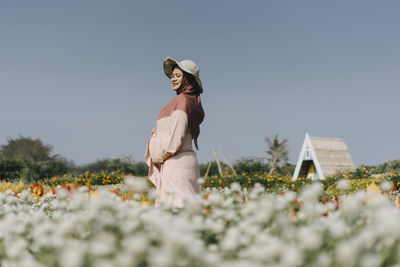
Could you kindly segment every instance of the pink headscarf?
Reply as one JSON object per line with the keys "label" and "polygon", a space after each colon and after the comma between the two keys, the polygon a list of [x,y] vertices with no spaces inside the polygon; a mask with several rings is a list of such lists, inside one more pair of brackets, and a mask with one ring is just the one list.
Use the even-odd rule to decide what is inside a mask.
{"label": "pink headscarf", "polygon": [[200,95],[197,85],[191,75],[183,71],[184,75],[183,75],[180,88],[177,91],[177,96],[166,105],[160,112],[156,120],[169,116],[173,111],[178,110],[183,110],[187,114],[188,118],[188,122],[192,137],[193,137],[195,145],[198,151],[198,144],[197,140],[200,133],[200,125],[204,119],[205,115],[201,102]]}

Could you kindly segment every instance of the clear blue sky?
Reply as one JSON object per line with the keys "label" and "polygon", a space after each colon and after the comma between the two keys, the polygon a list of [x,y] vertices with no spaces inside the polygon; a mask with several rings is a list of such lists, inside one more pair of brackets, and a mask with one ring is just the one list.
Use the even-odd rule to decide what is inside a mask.
{"label": "clear blue sky", "polygon": [[174,95],[168,80],[163,73],[162,61],[167,55],[180,60],[191,59],[198,63],[204,87],[202,99],[206,115],[199,139],[200,148],[198,155],[200,162],[209,161],[214,147],[232,161],[243,156],[264,156],[265,142],[263,137],[277,135],[289,138],[291,151],[289,160],[295,163],[306,132],[313,136],[344,138],[355,163],[373,164],[400,158],[400,125],[399,121],[400,77],[400,2],[395,0],[381,1],[358,0],[326,1],[119,1],[78,1],[6,0],[0,2],[0,144],[5,144],[8,137],[16,138],[19,134],[41,139],[54,146],[54,152],[80,163],[86,163],[102,158],[132,154],[136,160],[143,160],[146,141],[159,111]]}

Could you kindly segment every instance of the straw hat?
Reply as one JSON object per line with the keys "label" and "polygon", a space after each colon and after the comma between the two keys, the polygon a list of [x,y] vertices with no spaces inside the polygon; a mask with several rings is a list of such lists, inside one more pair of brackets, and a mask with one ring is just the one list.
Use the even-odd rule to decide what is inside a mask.
{"label": "straw hat", "polygon": [[166,75],[170,78],[172,74],[173,70],[176,65],[182,70],[192,75],[197,83],[199,87],[201,94],[203,91],[202,84],[200,79],[199,76],[199,70],[198,65],[194,62],[190,60],[183,60],[179,62],[169,57],[168,57],[164,59],[163,64],[164,71]]}

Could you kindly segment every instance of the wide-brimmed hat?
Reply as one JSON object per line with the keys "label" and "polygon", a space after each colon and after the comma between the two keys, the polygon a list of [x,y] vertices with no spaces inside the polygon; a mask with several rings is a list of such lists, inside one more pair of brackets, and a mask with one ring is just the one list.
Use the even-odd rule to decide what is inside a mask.
{"label": "wide-brimmed hat", "polygon": [[170,78],[171,78],[172,73],[175,66],[177,66],[182,70],[192,75],[194,78],[199,88],[201,94],[203,91],[202,84],[200,79],[199,76],[199,68],[197,64],[191,60],[183,60],[179,62],[169,57],[166,57],[163,62],[163,66],[165,74]]}

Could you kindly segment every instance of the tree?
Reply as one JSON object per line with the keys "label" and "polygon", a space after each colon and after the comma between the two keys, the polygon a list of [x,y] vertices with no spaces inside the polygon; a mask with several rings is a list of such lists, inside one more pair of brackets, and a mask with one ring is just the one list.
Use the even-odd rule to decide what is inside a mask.
{"label": "tree", "polygon": [[240,174],[247,173],[251,175],[258,173],[261,173],[268,172],[270,169],[269,165],[264,162],[265,158],[249,157],[243,157],[238,160],[235,163],[233,167],[235,168],[236,172]]}
{"label": "tree", "polygon": [[112,159],[107,158],[98,160],[97,161],[73,168],[74,173],[83,173],[87,171],[96,173],[104,171],[105,172],[117,172],[139,176],[146,176],[148,173],[148,165],[144,162],[136,162],[132,156],[128,155],[120,158],[116,158]]}
{"label": "tree", "polygon": [[51,145],[47,145],[43,143],[40,139],[34,139],[27,137],[19,136],[19,138],[14,139],[10,138],[6,141],[9,142],[5,145],[2,145],[0,149],[0,155],[10,159],[28,159],[37,162],[44,161],[52,159],[51,158],[50,154],[53,148]]}
{"label": "tree", "polygon": [[16,179],[20,179],[27,183],[33,182],[43,178],[48,178],[57,175],[61,175],[66,173],[73,167],[73,163],[58,155],[51,155],[53,147],[50,145],[45,144],[39,139],[33,139],[28,137],[18,136],[20,137],[15,139],[9,138],[6,145],[2,145],[0,148],[0,178],[6,178],[10,180]]}
{"label": "tree", "polygon": [[[214,161],[206,162],[208,163],[199,164],[200,174],[201,177],[205,177],[206,173],[208,177],[209,176],[220,176],[220,174],[217,161],[215,159]],[[227,174],[232,172],[229,167],[228,165],[223,162],[220,162],[221,171],[223,174]],[[208,173],[207,171],[208,169]]]}
{"label": "tree", "polygon": [[281,141],[279,141],[278,135],[275,135],[272,140],[268,137],[265,137],[265,141],[266,141],[268,146],[268,150],[264,151],[270,156],[269,160],[271,167],[269,174],[271,174],[276,171],[278,166],[284,166],[287,164],[288,158],[288,139],[286,138]]}

